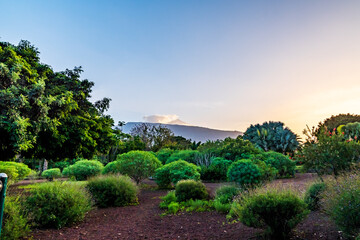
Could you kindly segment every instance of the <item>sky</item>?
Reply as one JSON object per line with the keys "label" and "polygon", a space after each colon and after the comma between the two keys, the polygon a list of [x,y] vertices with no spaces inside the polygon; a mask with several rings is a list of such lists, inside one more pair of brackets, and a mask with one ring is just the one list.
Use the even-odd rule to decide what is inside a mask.
{"label": "sky", "polygon": [[108,113],[117,121],[150,121],[182,123],[219,129],[245,131],[250,125],[267,121],[281,121],[300,136],[306,125],[315,126],[325,118],[342,113],[359,114],[360,96],[360,1],[304,0],[300,1],[220,0],[131,0],[125,1],[95,0],[51,0],[24,0],[10,1],[0,0],[0,40],[16,44],[22,39],[28,40],[39,49],[42,62],[52,66],[56,72],[82,65],[84,72],[81,77],[94,82],[92,102],[109,96],[112,100]]}

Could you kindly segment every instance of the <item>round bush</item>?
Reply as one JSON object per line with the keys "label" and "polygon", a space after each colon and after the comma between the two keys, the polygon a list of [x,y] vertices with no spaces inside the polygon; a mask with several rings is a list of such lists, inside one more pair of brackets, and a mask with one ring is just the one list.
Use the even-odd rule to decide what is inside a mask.
{"label": "round bush", "polygon": [[278,173],[278,177],[283,178],[293,177],[295,173],[296,164],[295,161],[291,160],[289,157],[277,152],[273,152],[272,151],[268,152],[262,153],[264,155],[265,159],[265,163],[266,163],[277,169]]}
{"label": "round bush", "polygon": [[326,187],[326,184],[321,182],[322,183],[316,183],[312,184],[306,192],[305,195],[304,200],[310,210],[314,211],[319,209],[320,207],[321,194],[322,194]]}
{"label": "round bush", "polygon": [[18,177],[18,173],[15,167],[14,166],[6,165],[1,165],[0,163],[0,172],[2,173],[6,173],[8,177],[8,180],[9,184],[13,183]]}
{"label": "round bush", "polygon": [[189,179],[187,180],[182,180],[177,183],[175,189],[175,195],[177,199],[178,202],[182,202],[185,201],[192,199],[194,200],[199,199],[204,199],[208,198],[208,193],[204,184],[199,181],[191,180],[193,179]]}
{"label": "round bush", "polygon": [[19,197],[7,196],[6,198],[4,211],[3,218],[3,224],[0,240],[13,239],[19,239],[27,236],[30,231],[30,227],[26,217],[23,213],[22,204]]}
{"label": "round bush", "polygon": [[156,169],[162,166],[161,162],[151,153],[144,151],[132,151],[118,156],[118,160],[110,163],[106,165],[103,172],[105,173],[122,174],[127,175],[131,178],[138,184],[144,179],[153,175]]}
{"label": "round bush", "polygon": [[81,160],[70,166],[65,168],[63,171],[63,175],[69,177],[74,176],[76,180],[80,181],[87,180],[87,178],[95,176],[101,173],[104,167],[103,164],[98,161],[94,160]]}
{"label": "round bush", "polygon": [[[30,174],[31,170],[27,165],[23,163],[13,162],[6,162],[0,161],[0,168],[5,170],[3,172],[7,173],[9,175],[9,178],[12,177],[12,180],[21,180],[25,178],[26,176]],[[6,172],[6,168],[9,173]],[[15,171],[11,170],[14,169],[15,169]],[[16,172],[15,174],[13,173]]]}
{"label": "round bush", "polygon": [[308,213],[307,206],[297,195],[289,191],[280,192],[272,190],[268,190],[267,192],[261,193],[254,193],[244,197],[242,199],[232,210],[234,210],[238,216],[240,221],[246,225],[252,227],[262,227],[267,226],[267,233],[274,239],[288,239],[288,236],[291,231]]}
{"label": "round bush", "polygon": [[216,157],[218,158],[214,158],[210,166],[208,167],[202,166],[201,169],[201,178],[202,180],[215,181],[225,181],[227,178],[227,172],[229,167],[232,163],[232,161],[224,159],[225,158]]}
{"label": "round bush", "polygon": [[159,187],[164,188],[169,187],[173,182],[174,186],[178,181],[185,179],[189,179],[198,180],[200,179],[200,168],[195,165],[182,160],[179,160],[174,162],[167,164],[160,168],[156,170],[155,175],[155,180]]}
{"label": "round bush", "polygon": [[26,207],[29,212],[29,216],[32,221],[40,227],[51,228],[61,228],[65,226],[70,225],[83,219],[85,215],[91,208],[91,195],[86,191],[84,187],[78,184],[63,182],[64,183],[56,182],[44,183],[35,188],[30,190],[30,194],[26,200]]}
{"label": "round bush", "polygon": [[228,170],[227,176],[228,176],[229,181],[232,181],[237,183],[243,187],[251,187],[255,185],[260,183],[262,178],[260,168],[254,163],[250,160],[248,160],[242,159],[244,160],[239,160],[231,164]]}
{"label": "round bush", "polygon": [[136,185],[130,178],[126,176],[116,175],[109,175],[105,176],[100,176],[93,178],[88,181],[87,188],[92,195],[95,202],[97,206],[102,207],[108,207],[113,206],[117,207],[135,204],[137,203],[137,199],[138,189]]}
{"label": "round bush", "polygon": [[49,169],[42,172],[41,176],[46,178],[47,179],[51,181],[55,179],[56,178],[60,178],[62,176],[61,173],[60,169],[58,168],[51,168],[53,169]]}

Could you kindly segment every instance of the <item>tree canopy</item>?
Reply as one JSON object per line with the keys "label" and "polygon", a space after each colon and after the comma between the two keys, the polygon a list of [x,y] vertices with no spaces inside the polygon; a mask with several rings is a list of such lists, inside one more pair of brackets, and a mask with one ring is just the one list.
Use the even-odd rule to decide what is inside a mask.
{"label": "tree canopy", "polygon": [[1,136],[0,143],[0,160],[12,160],[18,153],[27,157],[44,158],[55,160],[65,158],[85,157],[90,158],[97,152],[105,152],[109,150],[110,146],[115,140],[112,127],[114,122],[112,118],[104,113],[108,108],[110,99],[106,98],[95,103],[90,102],[91,93],[94,83],[87,80],[81,80],[80,75],[82,71],[81,67],[76,67],[72,70],[67,69],[56,73],[50,66],[40,62],[39,51],[27,41],[21,41],[17,46],[4,42],[0,42],[0,132]]}

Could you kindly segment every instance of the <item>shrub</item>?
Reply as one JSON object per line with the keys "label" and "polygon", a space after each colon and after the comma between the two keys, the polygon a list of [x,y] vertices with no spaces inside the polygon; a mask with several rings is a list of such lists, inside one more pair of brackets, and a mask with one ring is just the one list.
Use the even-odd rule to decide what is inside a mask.
{"label": "shrub", "polygon": [[350,174],[352,175],[342,176],[337,179],[328,179],[326,182],[326,191],[324,191],[322,195],[324,202],[324,207],[325,211],[329,214],[339,228],[349,237],[353,238],[360,234],[360,176],[358,175]]}
{"label": "shrub", "polygon": [[26,236],[30,232],[30,228],[26,217],[23,213],[22,204],[19,197],[7,196],[6,198],[4,211],[3,218],[3,225],[1,235],[1,240],[11,239],[15,240]]}
{"label": "shrub", "polygon": [[208,193],[204,184],[199,181],[191,180],[193,179],[190,179],[186,180],[182,180],[177,183],[175,189],[175,195],[177,199],[178,202],[186,201],[192,199],[194,200],[199,199],[205,199],[208,197]]}
{"label": "shrub", "polygon": [[213,210],[213,201],[203,200],[198,199],[196,200],[191,199],[184,203],[184,207],[185,207],[187,212],[193,212],[191,211],[201,212]]}
{"label": "shrub", "polygon": [[[6,173],[9,175],[9,179],[12,175],[13,180],[21,180],[25,178],[26,176],[30,174],[31,170],[27,165],[23,163],[13,162],[6,162],[0,161],[0,168]],[[16,174],[13,173],[15,172],[11,169],[15,169],[16,173]],[[7,169],[8,173],[6,171]]]}
{"label": "shrub", "polygon": [[314,211],[319,209],[320,207],[321,194],[322,194],[326,187],[326,184],[322,182],[318,182],[320,183],[315,183],[311,185],[308,189],[305,194],[304,200],[310,210]]}
{"label": "shrub", "polygon": [[118,173],[126,175],[130,177],[138,184],[144,179],[153,175],[156,169],[162,166],[161,162],[152,154],[148,152],[142,151],[130,151],[130,152],[119,155],[117,161],[107,164],[103,172],[106,173]]}
{"label": "shrub", "polygon": [[266,163],[277,169],[278,173],[277,172],[278,177],[282,178],[293,177],[295,173],[295,169],[296,165],[295,161],[291,160],[289,157],[284,155],[280,153],[269,151],[271,152],[267,152],[263,153],[263,154],[265,158],[265,163]]}
{"label": "shrub", "polygon": [[179,181],[183,179],[190,179],[199,180],[200,178],[200,168],[195,165],[182,160],[179,160],[174,162],[167,164],[160,168],[156,170],[155,175],[155,180],[159,187],[164,188],[169,187],[172,182],[175,186],[175,184]]}
{"label": "shrub", "polygon": [[85,180],[90,177],[96,176],[96,175],[100,174],[103,169],[103,164],[98,161],[94,160],[81,160],[70,166],[65,168],[63,171],[63,175],[71,177],[72,176],[73,176],[79,181]]}
{"label": "shrub", "polygon": [[175,152],[170,156],[166,162],[166,164],[174,162],[179,160],[183,160],[188,162],[191,163],[195,164],[196,162],[196,157],[199,153],[199,151],[195,150],[181,150]]}
{"label": "shrub", "polygon": [[271,189],[264,192],[258,191],[259,192],[254,192],[242,197],[240,201],[234,204],[230,214],[238,216],[239,220],[246,225],[252,227],[262,227],[267,226],[267,232],[273,239],[288,239],[288,236],[292,229],[306,216],[308,212],[306,204],[294,193],[288,190],[286,191],[279,191]]}
{"label": "shrub", "polygon": [[228,176],[229,181],[233,181],[237,183],[243,187],[251,187],[260,183],[261,181],[261,172],[259,167],[254,163],[250,160],[242,159],[244,160],[239,160],[231,164],[228,170],[227,176]]}
{"label": "shrub", "polygon": [[114,206],[116,207],[129,205],[137,203],[137,197],[138,189],[136,185],[130,178],[126,176],[121,176],[110,175],[106,176],[100,176],[93,178],[88,181],[87,188],[92,195],[95,202],[97,206],[102,207],[107,207]]}
{"label": "shrub", "polygon": [[47,179],[51,181],[62,176],[61,173],[60,169],[58,168],[51,168],[53,169],[49,169],[42,172],[41,176],[46,178]]}
{"label": "shrub", "polygon": [[32,221],[40,227],[51,228],[60,228],[82,220],[87,212],[91,209],[91,197],[84,187],[78,184],[68,183],[53,182],[51,183],[44,183],[35,188],[30,190],[30,194],[26,200],[26,207],[29,212],[29,216]]}
{"label": "shrub", "polygon": [[174,152],[174,150],[167,148],[162,148],[164,149],[160,149],[156,154],[157,158],[163,163],[161,164],[165,164],[166,162]]}
{"label": "shrub", "polygon": [[201,179],[206,180],[212,180],[219,181],[223,180],[223,181],[227,179],[227,171],[229,167],[232,163],[232,161],[217,157],[216,159],[215,157],[209,167],[202,166],[201,169]]}

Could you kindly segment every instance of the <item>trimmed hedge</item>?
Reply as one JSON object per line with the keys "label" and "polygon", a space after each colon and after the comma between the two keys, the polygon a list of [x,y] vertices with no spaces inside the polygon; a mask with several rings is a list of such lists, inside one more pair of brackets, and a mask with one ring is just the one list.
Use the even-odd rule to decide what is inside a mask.
{"label": "trimmed hedge", "polygon": [[182,180],[177,183],[175,189],[175,195],[177,199],[178,202],[181,202],[191,200],[189,199],[195,200],[200,199],[200,200],[208,198],[209,195],[204,184],[199,181],[197,181],[190,179],[186,179],[188,180]]}
{"label": "trimmed hedge", "polygon": [[74,176],[76,180],[81,181],[86,180],[91,177],[95,176],[101,173],[104,167],[102,163],[98,161],[94,160],[81,160],[68,167],[64,168],[62,175],[70,177]]}

